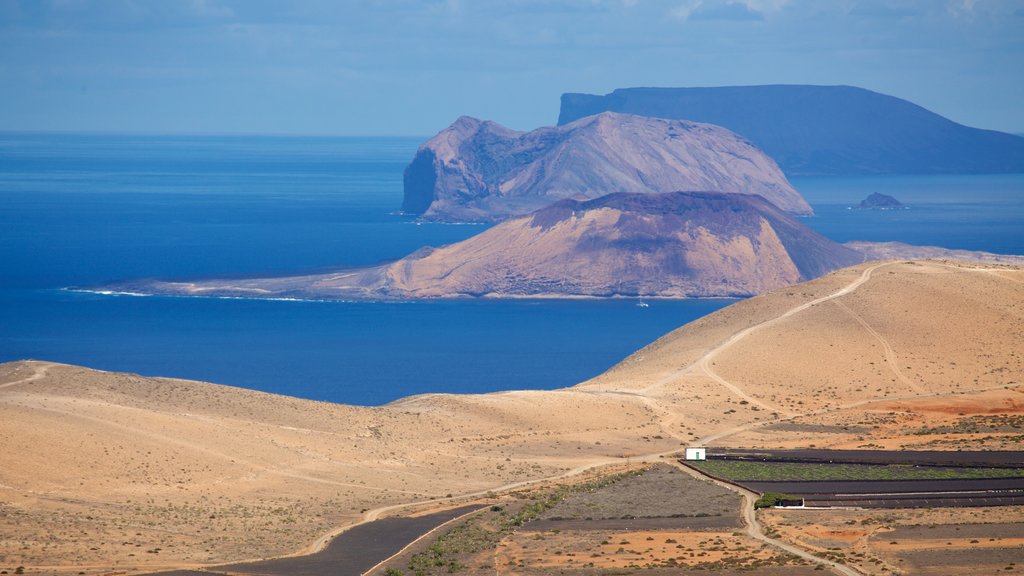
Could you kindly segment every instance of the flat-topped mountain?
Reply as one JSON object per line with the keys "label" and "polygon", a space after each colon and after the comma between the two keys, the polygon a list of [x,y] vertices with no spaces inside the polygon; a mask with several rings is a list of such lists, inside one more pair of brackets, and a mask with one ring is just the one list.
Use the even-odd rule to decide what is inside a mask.
{"label": "flat-topped mountain", "polygon": [[902,99],[848,86],[769,85],[753,86],[692,88],[634,88],[618,89],[605,96],[569,93],[562,96],[559,123],[567,125],[582,117],[609,111],[711,123],[723,126],[745,137],[772,157],[787,174],[979,173],[1024,171],[1024,138],[1010,134],[964,126]]}
{"label": "flat-topped mountain", "polygon": [[826,239],[760,196],[706,192],[679,192],[662,194],[618,193],[587,201],[567,199],[523,217],[509,219],[465,241],[435,249],[424,249],[393,263],[370,268],[287,278],[130,283],[112,289],[145,293],[193,295],[346,299],[386,298],[393,299],[463,297],[568,297],[575,296],[686,297],[747,296],[799,282],[863,260],[861,254]]}
{"label": "flat-topped mountain", "polygon": [[691,122],[648,118],[626,114],[600,113],[557,127],[545,127],[527,133],[514,131],[492,122],[463,117],[422,145],[405,172],[403,210],[436,221],[497,221],[511,216],[524,215],[562,199],[586,200],[617,192],[670,192],[682,190],[758,194],[787,212],[809,214],[813,210],[787,180],[774,161],[744,139],[724,128]]}

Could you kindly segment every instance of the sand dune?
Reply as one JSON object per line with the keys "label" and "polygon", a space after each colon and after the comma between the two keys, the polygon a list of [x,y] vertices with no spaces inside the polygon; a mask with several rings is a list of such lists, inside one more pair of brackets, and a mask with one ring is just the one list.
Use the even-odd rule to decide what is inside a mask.
{"label": "sand dune", "polygon": [[[656,458],[698,440],[720,445],[899,445],[925,422],[953,422],[984,406],[989,416],[1020,413],[1024,368],[1024,269],[936,262],[864,264],[736,304],[666,335],[599,377],[569,389],[467,396],[422,395],[373,409],[334,405],[197,382],[110,373],[31,360],[0,366],[0,567],[69,574],[190,566],[288,554],[309,549],[334,530],[368,518],[411,510],[407,504],[496,491],[607,465]],[[955,449],[959,444],[939,441],[935,446]]]}

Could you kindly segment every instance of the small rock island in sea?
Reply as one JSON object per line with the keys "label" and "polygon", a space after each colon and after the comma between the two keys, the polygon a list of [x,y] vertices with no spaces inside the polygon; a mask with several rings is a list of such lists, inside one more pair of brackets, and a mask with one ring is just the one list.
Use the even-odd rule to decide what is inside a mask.
{"label": "small rock island in sea", "polygon": [[865,210],[891,210],[906,209],[910,207],[898,201],[895,197],[875,192],[877,193],[873,193],[863,200],[855,208]]}

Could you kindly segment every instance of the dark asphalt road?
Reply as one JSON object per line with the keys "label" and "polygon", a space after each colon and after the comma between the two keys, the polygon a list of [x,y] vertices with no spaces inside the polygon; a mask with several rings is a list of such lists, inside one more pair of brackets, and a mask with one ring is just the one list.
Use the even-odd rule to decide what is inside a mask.
{"label": "dark asphalt road", "polygon": [[357,576],[398,552],[411,542],[440,525],[466,513],[481,508],[480,506],[465,506],[454,509],[414,518],[386,518],[352,528],[333,539],[323,551],[305,556],[219,566],[205,571],[187,571],[165,572],[159,576],[209,576],[213,574],[251,574],[263,576]]}

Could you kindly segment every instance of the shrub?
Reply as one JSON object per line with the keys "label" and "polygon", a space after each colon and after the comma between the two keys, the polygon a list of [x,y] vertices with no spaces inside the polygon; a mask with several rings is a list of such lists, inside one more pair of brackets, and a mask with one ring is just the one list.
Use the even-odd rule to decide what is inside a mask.
{"label": "shrub", "polygon": [[786,494],[774,492],[765,492],[754,504],[754,508],[757,509],[774,507],[783,501],[790,500],[800,500],[800,499]]}

